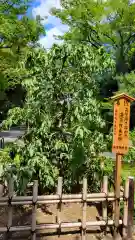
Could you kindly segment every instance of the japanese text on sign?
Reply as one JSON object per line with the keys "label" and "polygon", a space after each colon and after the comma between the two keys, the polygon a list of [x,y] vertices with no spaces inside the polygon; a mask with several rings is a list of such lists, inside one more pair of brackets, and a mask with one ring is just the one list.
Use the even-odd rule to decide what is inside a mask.
{"label": "japanese text on sign", "polygon": [[113,152],[119,153],[122,154],[127,152],[128,150],[128,144],[129,138],[128,140],[129,130],[129,122],[130,106],[130,102],[125,99],[120,99],[117,101],[115,101],[114,106],[114,117],[113,134]]}

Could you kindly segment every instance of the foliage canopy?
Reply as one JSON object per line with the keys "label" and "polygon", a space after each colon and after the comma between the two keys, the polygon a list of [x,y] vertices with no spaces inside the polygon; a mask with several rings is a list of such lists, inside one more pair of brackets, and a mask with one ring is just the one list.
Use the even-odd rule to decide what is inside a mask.
{"label": "foliage canopy", "polygon": [[23,139],[23,144],[14,149],[15,154],[19,154],[20,163],[20,167],[28,167],[31,171],[32,178],[40,179],[41,188],[47,187],[52,188],[58,175],[64,176],[65,186],[69,190],[71,186],[75,185],[81,181],[83,175],[87,175],[91,189],[96,188],[95,181],[100,170],[100,153],[106,149],[106,139],[103,135],[105,123],[101,116],[100,109],[100,102],[98,96],[99,85],[101,76],[110,71],[113,67],[113,63],[107,54],[101,48],[97,51],[86,45],[65,44],[61,46],[54,46],[51,51],[45,54],[36,51],[33,60],[34,64],[32,67],[34,74],[30,79],[26,79],[23,84],[27,90],[27,97],[23,108],[15,108],[9,111],[8,118],[4,123],[7,128],[14,124],[27,124],[28,128]]}
{"label": "foliage canopy", "polygon": [[[30,1],[20,0],[11,0],[9,1],[5,0],[0,1],[0,96],[1,94],[0,101],[1,99],[0,106],[2,112],[4,108],[9,108],[5,106],[11,105],[12,100],[7,98],[11,95],[12,89],[19,85],[24,78],[27,74],[27,70],[25,64],[27,60],[27,57],[36,45],[38,40],[41,35],[45,34],[45,31],[43,27],[40,22],[40,17],[37,17],[37,19],[33,19],[32,17],[26,15],[28,8],[30,4]],[[17,98],[19,96],[14,96]],[[16,90],[19,91],[19,89]]]}

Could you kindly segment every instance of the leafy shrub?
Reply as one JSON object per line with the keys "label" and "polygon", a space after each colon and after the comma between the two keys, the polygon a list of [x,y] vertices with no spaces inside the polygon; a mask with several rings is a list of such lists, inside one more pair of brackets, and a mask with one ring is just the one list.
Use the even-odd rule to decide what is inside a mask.
{"label": "leafy shrub", "polygon": [[[103,133],[105,127],[105,123],[100,114],[101,105],[98,99],[98,89],[101,76],[108,72],[111,65],[111,62],[107,54],[92,50],[90,46],[65,44],[62,46],[54,46],[48,54],[42,55],[36,51],[33,61],[33,65],[30,69],[30,78],[25,80],[22,84],[27,91],[27,97],[23,108],[14,108],[9,111],[8,118],[3,124],[6,127],[10,127],[11,125],[20,123],[28,126],[25,134],[22,139],[22,144],[17,144],[12,147],[12,151],[14,151],[15,157],[19,155],[19,167],[23,174],[28,170],[30,173],[29,179],[38,179],[40,183],[41,192],[47,189],[51,191],[55,185],[58,174],[64,178],[64,190],[71,191],[73,186],[76,187],[81,181],[84,175],[88,178],[90,191],[98,190],[99,183],[97,182],[100,174],[100,163],[99,159],[100,153],[106,149],[106,138]],[[22,177],[21,172],[17,174],[20,187]]]}

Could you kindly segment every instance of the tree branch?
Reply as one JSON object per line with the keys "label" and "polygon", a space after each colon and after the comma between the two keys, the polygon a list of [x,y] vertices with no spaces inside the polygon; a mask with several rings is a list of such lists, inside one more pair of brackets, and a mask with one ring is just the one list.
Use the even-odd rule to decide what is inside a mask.
{"label": "tree branch", "polygon": [[[92,45],[93,46],[97,48],[97,49],[102,45],[99,43],[95,40],[94,39],[92,36],[88,36],[88,39],[89,41]],[[90,40],[90,38],[91,38],[91,39]]]}
{"label": "tree branch", "polygon": [[8,49],[12,48],[12,44],[11,46],[0,46],[0,49]]}
{"label": "tree branch", "polygon": [[118,46],[114,40],[114,39],[109,36],[108,34],[104,33],[103,35],[112,41],[117,48],[118,48]]}
{"label": "tree branch", "polygon": [[135,37],[135,32],[134,34],[130,34],[130,35],[124,42],[124,44],[129,42],[131,39],[131,38]]}

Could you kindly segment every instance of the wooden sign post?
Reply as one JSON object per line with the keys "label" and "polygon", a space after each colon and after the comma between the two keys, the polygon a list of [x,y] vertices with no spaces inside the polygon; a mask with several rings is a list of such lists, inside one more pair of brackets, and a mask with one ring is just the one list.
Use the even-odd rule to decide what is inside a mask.
{"label": "wooden sign post", "polygon": [[120,194],[121,174],[121,164],[122,156],[128,152],[129,146],[129,133],[130,113],[130,102],[134,101],[135,99],[123,93],[113,97],[112,98],[114,101],[114,111],[113,130],[113,141],[112,152],[116,153],[116,157],[115,176],[115,195],[116,199],[115,204],[115,211],[114,222],[115,226],[114,233],[114,239],[116,240],[118,237],[119,218],[120,216]]}

